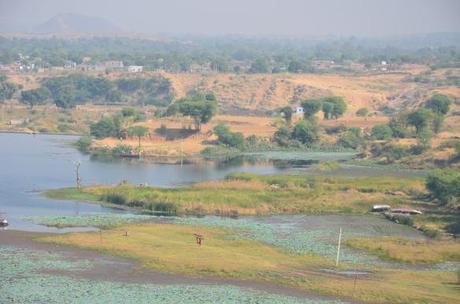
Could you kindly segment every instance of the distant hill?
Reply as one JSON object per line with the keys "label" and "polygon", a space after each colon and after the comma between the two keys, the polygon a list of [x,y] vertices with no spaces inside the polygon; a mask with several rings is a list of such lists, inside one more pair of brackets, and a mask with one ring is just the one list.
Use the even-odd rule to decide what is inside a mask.
{"label": "distant hill", "polygon": [[67,13],[65,14],[60,14],[53,17],[47,21],[35,27],[34,32],[41,33],[54,33],[58,34],[81,33],[112,33],[121,32],[120,28],[108,21],[102,18],[86,16],[74,14]]}

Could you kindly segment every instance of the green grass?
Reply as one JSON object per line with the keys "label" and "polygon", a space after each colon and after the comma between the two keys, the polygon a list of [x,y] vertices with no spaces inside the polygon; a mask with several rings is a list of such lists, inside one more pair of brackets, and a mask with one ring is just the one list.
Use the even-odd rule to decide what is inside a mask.
{"label": "green grass", "polygon": [[[333,275],[321,269],[334,269],[334,260],[314,255],[301,255],[288,253],[256,241],[234,238],[232,229],[224,228],[172,225],[167,224],[144,224],[120,227],[100,233],[76,233],[44,237],[41,241],[95,250],[104,253],[134,259],[144,267],[168,273],[181,273],[195,276],[216,277],[243,280],[249,280],[272,283],[307,291],[313,291],[338,297],[352,298],[363,302],[382,303],[437,303],[442,304],[457,303],[459,294],[456,285],[456,274],[451,272],[416,271],[410,270],[375,268],[372,274],[364,279],[359,278],[356,283],[354,277]],[[194,233],[202,234],[205,238],[203,246],[195,244]],[[356,269],[354,265],[342,265],[343,269]],[[125,231],[129,232],[129,236],[124,236]]]}
{"label": "green grass", "polygon": [[45,194],[48,197],[54,199],[70,200],[83,201],[94,202],[99,200],[99,196],[91,193],[89,192],[83,191],[75,187],[76,188],[71,188],[55,189],[46,191]]}
{"label": "green grass", "polygon": [[[421,179],[413,179],[389,177],[348,178],[344,177],[315,177],[300,175],[261,176],[250,174],[232,174],[222,181],[205,182],[182,188],[166,188],[142,187],[134,185],[104,186],[94,186],[86,187],[80,190],[73,188],[54,190],[47,192],[48,197],[63,199],[97,201],[103,201],[115,196],[118,203],[129,206],[135,206],[145,210],[157,211],[161,206],[170,208],[180,214],[254,215],[267,214],[293,214],[354,213],[361,214],[366,213],[374,203],[387,203],[395,207],[412,205],[411,193],[423,191],[423,183]],[[400,194],[394,196],[395,191]]]}

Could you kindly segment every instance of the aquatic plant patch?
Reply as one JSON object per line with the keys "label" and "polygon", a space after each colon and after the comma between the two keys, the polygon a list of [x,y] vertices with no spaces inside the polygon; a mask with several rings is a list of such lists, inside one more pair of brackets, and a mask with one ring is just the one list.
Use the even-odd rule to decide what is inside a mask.
{"label": "aquatic plant patch", "polygon": [[155,217],[147,215],[132,214],[126,213],[108,213],[104,214],[88,214],[80,215],[58,216],[44,216],[26,217],[22,219],[38,224],[55,227],[91,227],[108,228],[128,224],[145,222],[154,219]]}
{"label": "aquatic plant patch", "polygon": [[41,303],[67,303],[72,304],[97,303],[154,303],[266,303],[311,304],[315,303],[324,304],[339,304],[343,301],[300,298],[275,294],[232,286],[220,285],[185,285],[181,284],[167,285],[145,284],[126,284],[118,282],[78,279],[65,276],[39,273],[44,270],[81,270],[89,268],[93,265],[86,260],[76,261],[66,261],[62,256],[39,250],[20,249],[13,247],[0,246],[0,281],[0,303],[20,303],[24,304]]}

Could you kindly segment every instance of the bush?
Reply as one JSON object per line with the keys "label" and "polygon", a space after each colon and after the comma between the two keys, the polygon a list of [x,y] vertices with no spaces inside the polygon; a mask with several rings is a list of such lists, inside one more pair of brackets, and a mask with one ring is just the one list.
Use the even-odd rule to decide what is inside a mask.
{"label": "bush", "polygon": [[170,215],[176,215],[177,213],[177,207],[175,204],[171,203],[164,202],[160,202],[158,203],[150,203],[149,205],[149,209],[155,213],[158,213]]}
{"label": "bush", "polygon": [[439,202],[444,205],[448,203],[454,203],[460,201],[460,172],[455,171],[445,169],[447,170],[436,170],[429,173],[425,181],[426,187],[430,192],[434,198],[438,199]]}
{"label": "bush", "polygon": [[242,133],[236,132],[231,132],[228,126],[224,124],[220,123],[216,126],[215,126],[213,130],[216,135],[218,138],[218,142],[222,144],[230,146],[230,147],[243,148],[245,141],[243,136]]}
{"label": "bush", "polygon": [[304,144],[310,145],[319,141],[319,129],[317,124],[316,121],[311,119],[312,120],[303,120],[297,123],[293,129],[291,137],[294,139],[299,141]]}
{"label": "bush", "polygon": [[94,123],[90,125],[90,134],[95,137],[99,139],[101,138],[112,137],[117,137],[120,135],[121,131],[121,118],[117,117],[105,117],[100,120],[96,123]]}
{"label": "bush", "polygon": [[360,129],[356,128],[351,128],[341,136],[338,141],[338,144],[346,148],[356,149],[360,147],[363,143],[364,142],[361,133]]}
{"label": "bush", "polygon": [[356,115],[360,117],[365,117],[367,116],[369,112],[367,108],[361,108],[356,111]]}
{"label": "bush", "polygon": [[131,155],[133,151],[132,150],[131,146],[123,144],[119,144],[113,148],[112,149],[111,151],[113,156],[118,156]]}
{"label": "bush", "polygon": [[387,144],[383,146],[381,153],[381,155],[387,158],[387,163],[391,163],[404,157],[408,155],[408,149],[401,145],[395,144]]}
{"label": "bush", "polygon": [[118,205],[125,205],[126,203],[126,198],[119,194],[111,193],[106,195],[105,194],[104,200],[110,203]]}
{"label": "bush", "polygon": [[373,137],[378,140],[387,140],[393,137],[393,132],[391,128],[387,125],[380,124],[373,127],[371,132],[372,136]]}
{"label": "bush", "polygon": [[134,207],[139,208],[140,206],[140,208],[144,207],[145,203],[144,201],[138,200],[132,200],[127,203],[127,205],[130,207]]}
{"label": "bush", "polygon": [[79,150],[83,152],[88,152],[89,149],[92,143],[92,137],[88,136],[83,136],[79,138],[76,144],[78,149]]}

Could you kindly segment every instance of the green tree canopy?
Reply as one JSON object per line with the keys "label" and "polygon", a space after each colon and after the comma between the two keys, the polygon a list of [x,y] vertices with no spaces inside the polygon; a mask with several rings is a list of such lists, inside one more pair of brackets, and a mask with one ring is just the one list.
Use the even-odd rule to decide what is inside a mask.
{"label": "green tree canopy", "polygon": [[303,143],[304,144],[310,145],[319,141],[319,128],[317,124],[314,120],[302,120],[297,123],[294,127],[292,133],[292,138],[297,140]]}
{"label": "green tree canopy", "polygon": [[47,101],[51,96],[49,90],[43,87],[40,87],[40,88],[22,91],[21,94],[21,102],[28,104],[31,108],[36,105],[45,104]]}
{"label": "green tree canopy", "polygon": [[191,117],[194,121],[196,130],[200,130],[202,124],[208,123],[217,112],[217,102],[214,100],[210,100],[201,94],[193,96],[184,98],[177,101],[171,105],[167,112],[168,115],[179,113],[185,116]]}
{"label": "green tree canopy", "polygon": [[426,188],[430,191],[434,198],[438,199],[441,204],[445,204],[449,202],[454,200],[459,203],[460,197],[460,173],[456,171],[452,170],[435,170],[430,172],[426,178]]}
{"label": "green tree canopy", "polygon": [[408,124],[413,126],[416,128],[416,132],[417,134],[423,130],[425,128],[429,126],[433,118],[433,113],[428,110],[423,108],[420,108],[408,114],[407,119]]}
{"label": "green tree canopy", "polygon": [[387,125],[381,124],[380,125],[376,125],[373,127],[371,132],[372,136],[373,137],[378,140],[386,140],[392,138],[393,134],[393,132],[391,128]]}
{"label": "green tree canopy", "polygon": [[303,107],[304,111],[304,117],[306,118],[310,118],[312,117],[318,112],[322,109],[322,104],[321,100],[313,99],[308,99],[306,100],[301,102],[301,106]]}
{"label": "green tree canopy", "polygon": [[17,87],[15,84],[8,82],[6,76],[2,75],[0,75],[0,102],[2,101],[11,99],[16,91],[17,91]]}
{"label": "green tree canopy", "polygon": [[448,97],[444,95],[436,94],[437,95],[433,95],[430,99],[426,101],[425,106],[425,107],[429,109],[436,114],[440,115],[444,115],[448,113],[450,106],[451,102],[449,98]]}
{"label": "green tree canopy", "polygon": [[228,126],[222,123],[219,123],[219,124],[215,126],[213,130],[214,134],[218,137],[218,142],[222,144],[227,145],[231,147],[241,148],[244,146],[244,142],[245,142],[243,134],[239,132],[231,132]]}
{"label": "green tree canopy", "polygon": [[148,133],[148,128],[143,126],[130,126],[132,127],[128,128],[128,135],[132,137],[137,137],[138,139],[138,146],[140,149],[141,145],[141,138],[146,136]]}

